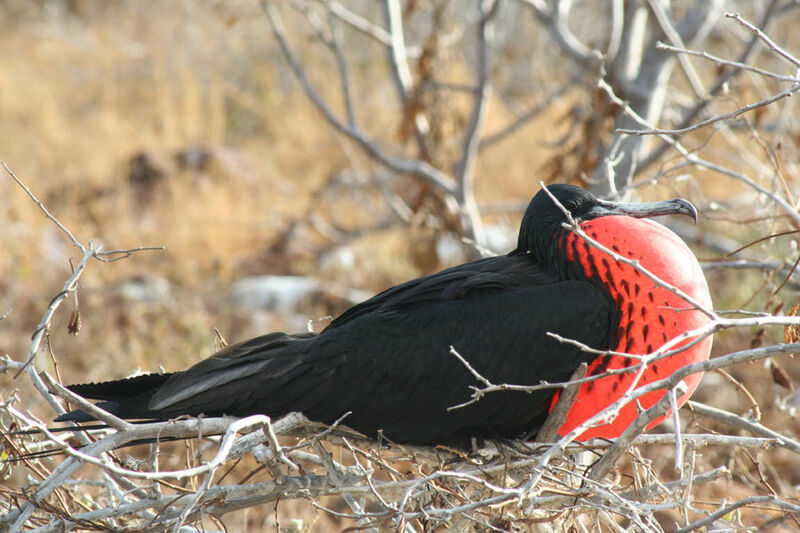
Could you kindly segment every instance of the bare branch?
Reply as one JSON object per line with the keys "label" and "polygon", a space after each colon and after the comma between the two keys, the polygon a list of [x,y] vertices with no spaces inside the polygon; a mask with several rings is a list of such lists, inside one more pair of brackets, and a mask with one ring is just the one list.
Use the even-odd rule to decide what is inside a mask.
{"label": "bare branch", "polygon": [[781,444],[796,453],[800,453],[800,442],[788,437],[768,428],[757,422],[753,422],[735,414],[700,403],[690,400],[688,403],[689,407],[699,415],[707,417],[734,427],[748,431],[759,436],[778,440]]}
{"label": "bare branch", "polygon": [[336,117],[332,111],[309,81],[302,66],[289,45],[278,10],[272,3],[262,0],[262,6],[267,15],[274,34],[287,60],[305,92],[325,118],[335,129],[356,142],[371,156],[395,171],[411,175],[419,176],[435,185],[448,194],[455,194],[456,186],[449,177],[426,162],[418,160],[394,157],[387,154],[374,139],[370,138],[358,128],[349,126]]}
{"label": "bare branch", "polygon": [[[384,0],[384,11],[390,39],[387,53],[397,92],[403,107],[405,108],[409,105],[410,94],[414,84],[408,63],[405,43],[401,8],[398,0]],[[415,113],[413,122],[415,127],[415,132],[418,138],[427,134],[429,130],[429,125],[423,115]]]}
{"label": "bare branch", "polygon": [[771,495],[766,496],[753,496],[744,498],[732,504],[723,507],[715,512],[710,514],[705,518],[694,522],[684,527],[677,529],[675,533],[685,533],[702,528],[727,515],[739,508],[757,503],[764,503],[773,504],[782,509],[794,511],[795,512],[800,511],[800,506],[781,500]]}
{"label": "bare branch", "polygon": [[[668,135],[662,134],[656,134],[663,140],[677,150],[686,161],[694,165],[711,170],[738,180],[746,184],[760,193],[765,195],[775,202],[796,224],[800,224],[800,216],[794,208],[782,198],[752,180],[740,172],[734,171],[703,159],[687,150],[678,142]],[[600,80],[597,85],[606,92],[611,100],[622,108],[632,118],[638,123],[648,129],[655,129],[624,102],[615,95],[613,90],[604,80]]]}
{"label": "bare branch", "polygon": [[797,68],[800,68],[800,59],[798,59],[778,45],[771,39],[759,28],[747,21],[738,13],[726,13],[725,16],[733,19],[752,32],[774,52],[789,62]]}
{"label": "bare branch", "polygon": [[493,33],[491,22],[499,10],[499,0],[482,0],[480,4],[480,20],[478,26],[478,44],[479,48],[475,96],[471,114],[468,124],[465,130],[461,159],[457,168],[458,198],[464,215],[469,219],[467,237],[475,240],[481,246],[484,240],[481,220],[474,197],[474,170],[476,157],[479,146],[479,134],[487,113],[492,89],[489,77],[489,71],[491,48]]}
{"label": "bare branch", "polygon": [[325,1],[325,5],[329,9],[331,13],[350,26],[363,34],[368,36],[388,47],[392,46],[392,38],[391,34],[345,7],[340,2],[334,1]]}
{"label": "bare branch", "polygon": [[[717,95],[727,87],[730,82],[744,70],[735,67],[731,69],[726,69],[720,73],[708,93],[711,97]],[[689,126],[692,122],[713,100],[709,98],[698,101],[684,116],[679,123],[678,129]],[[770,0],[763,13],[758,27],[765,28],[777,16],[780,0]],[[662,142],[659,146],[652,150],[641,162],[641,166],[645,167],[660,159],[669,147],[669,143]],[[756,45],[759,39],[757,35],[753,35],[739,56],[737,63],[747,63],[752,57],[756,50]]]}
{"label": "bare branch", "polygon": [[589,367],[586,363],[581,363],[573,373],[570,378],[570,384],[566,386],[560,394],[558,400],[553,408],[544,424],[536,435],[535,442],[545,443],[552,442],[557,438],[559,430],[566,420],[567,416],[573,405],[580,389],[581,384],[574,381],[585,378]]}
{"label": "bare branch", "polygon": [[[656,0],[648,0],[648,4],[656,19],[661,29],[674,46],[684,48],[683,40],[680,35],[673,25],[668,14],[661,3]],[[684,72],[697,97],[702,98],[706,98],[706,93],[698,74],[691,62],[685,56],[679,56],[679,61]]]}
{"label": "bare branch", "polygon": [[43,212],[47,218],[53,222],[69,239],[75,247],[79,249],[82,253],[86,254],[87,250],[85,248],[69,230],[56,218],[48,211],[44,205],[33,193],[9,168],[4,161],[0,161],[0,164],[12,178],[26,193]]}
{"label": "bare branch", "polygon": [[634,135],[678,135],[690,132],[720,121],[729,120],[737,118],[743,114],[756,109],[765,107],[773,103],[790,96],[800,91],[800,81],[790,87],[768,98],[746,105],[728,113],[718,115],[702,121],[692,126],[674,130],[657,128],[640,130],[630,129],[616,129],[614,133]]}
{"label": "bare branch", "polygon": [[331,46],[337,62],[341,83],[348,124],[351,128],[356,126],[356,118],[352,96],[351,84],[349,70],[341,45],[341,38],[339,29],[333,16],[330,16],[331,34]]}
{"label": "bare branch", "polygon": [[162,251],[166,248],[163,246],[143,246],[127,249],[104,250],[96,249],[95,256],[98,260],[108,263],[117,261],[129,258],[135,253],[143,251]]}
{"label": "bare branch", "polygon": [[[691,50],[683,47],[673,46],[660,42],[655,45],[660,49],[682,54],[690,55],[710,60],[719,65],[726,66],[745,71],[751,72],[780,81],[792,83],[800,83],[800,79],[794,76],[779,74],[738,61],[723,59],[704,50],[702,51]],[[678,128],[679,131],[685,128]]]}
{"label": "bare branch", "polygon": [[585,66],[591,65],[595,59],[590,48],[581,42],[569,28],[567,21],[572,3],[561,0],[554,0],[552,7],[547,5],[543,0],[522,0],[523,4],[529,7],[548,30],[556,42],[567,55],[579,64]]}
{"label": "bare branch", "polygon": [[669,409],[670,403],[670,394],[667,393],[655,404],[643,413],[615,440],[614,444],[592,468],[589,475],[589,479],[599,480],[607,474],[617,461],[625,452],[636,437],[643,432],[649,423],[665,413]]}
{"label": "bare branch", "polygon": [[[62,289],[51,301],[34,333],[24,368],[27,368],[32,363],[39,351],[43,339],[49,327],[52,317],[60,305],[76,287],[78,280],[87,266],[90,260],[95,257],[96,253],[100,251],[100,246],[95,247],[90,244],[90,248],[86,249],[80,246],[84,250],[82,259],[76,266],[72,274],[65,283]],[[15,377],[19,376],[21,369]]]}

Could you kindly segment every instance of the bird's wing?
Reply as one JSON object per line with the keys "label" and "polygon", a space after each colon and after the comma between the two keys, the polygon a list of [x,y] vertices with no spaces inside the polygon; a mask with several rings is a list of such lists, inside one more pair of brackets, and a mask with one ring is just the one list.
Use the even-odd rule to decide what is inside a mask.
{"label": "bird's wing", "polygon": [[[173,414],[195,414],[201,405],[209,415],[213,406],[232,414],[231,400],[236,399],[240,407],[248,402],[245,394],[236,389],[244,377],[259,375],[265,381],[284,383],[297,374],[305,375],[302,355],[311,346],[310,339],[314,335],[289,335],[282,333],[273,333],[227,347],[183,372],[177,372],[156,392],[149,403],[152,410]],[[332,331],[360,317],[389,312],[408,312],[436,303],[466,300],[484,294],[506,290],[511,287],[520,287],[550,283],[554,279],[526,257],[499,256],[470,262],[427,276],[415,279],[391,288],[351,308],[331,323],[323,333],[325,339],[314,342],[315,346],[326,344]],[[299,410],[296,403],[294,409]]]}
{"label": "bird's wing", "polygon": [[350,308],[332,322],[327,329],[336,328],[360,316],[378,311],[386,311],[392,309],[407,309],[445,301],[462,300],[493,292],[498,292],[512,288],[546,285],[555,282],[555,278],[544,270],[527,256],[499,256],[481,259],[457,266],[394,286],[365,301]]}
{"label": "bird's wing", "polygon": [[478,372],[494,383],[532,384],[567,380],[579,363],[594,358],[573,345],[561,344],[546,334],[550,331],[600,349],[607,348],[617,328],[613,303],[601,290],[586,282],[572,281],[544,284],[541,272],[504,256],[499,262],[481,261],[471,271],[466,268],[469,264],[393,288],[354,308],[316,337],[269,336],[246,343],[228,354],[219,354],[171,377],[151,399],[151,410],[172,414],[265,414],[276,416],[299,410],[313,420],[330,423],[349,411],[344,423],[373,437],[381,428],[389,438],[404,442],[435,442],[462,435],[517,434],[540,424],[547,411],[552,390],[531,393],[493,392],[470,406],[448,412],[448,408],[470,399],[471,387],[482,384],[449,350],[452,345]]}
{"label": "bird's wing", "polygon": [[[171,412],[177,410],[182,414],[211,414],[236,413],[224,409],[231,403],[225,401],[225,395],[230,387],[234,388],[229,399],[240,400],[247,394],[238,388],[242,380],[256,376],[277,381],[284,380],[302,362],[302,358],[297,356],[303,353],[308,341],[314,338],[314,334],[289,335],[284,333],[272,333],[229,346],[196,364],[185,371],[172,374],[165,384],[156,391],[149,403],[152,410]],[[193,407],[198,405],[198,401],[205,404],[204,409],[199,411]],[[208,398],[209,394],[216,398]]]}
{"label": "bird's wing", "polygon": [[[495,392],[466,407],[454,410],[447,409],[469,400],[474,388],[485,386],[450,351],[450,345],[482,376],[494,384],[536,385],[542,381],[565,382],[581,362],[593,360],[597,355],[584,352],[574,345],[561,343],[547,334],[554,333],[599,349],[607,349],[616,330],[617,319],[611,302],[599,289],[588,283],[570,281],[542,286],[511,289],[464,300],[438,303],[411,311],[378,313],[361,317],[331,336],[328,349],[310,352],[309,363],[318,357],[321,365],[327,366],[330,354],[346,355],[341,364],[328,368],[331,378],[313,391],[319,402],[305,414],[313,419],[330,420],[347,411],[353,411],[344,423],[370,435],[382,428],[388,437],[403,442],[439,442],[455,437],[490,435],[516,436],[537,429],[547,415],[554,389],[547,389],[531,393]],[[353,332],[358,334],[358,341],[352,341]]]}

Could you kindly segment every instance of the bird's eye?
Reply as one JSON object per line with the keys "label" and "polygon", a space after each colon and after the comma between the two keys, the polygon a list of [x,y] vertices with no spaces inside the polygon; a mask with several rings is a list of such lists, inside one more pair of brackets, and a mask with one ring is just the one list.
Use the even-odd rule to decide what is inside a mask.
{"label": "bird's eye", "polygon": [[574,216],[579,217],[584,214],[589,210],[590,206],[585,203],[571,203],[568,208],[569,212]]}

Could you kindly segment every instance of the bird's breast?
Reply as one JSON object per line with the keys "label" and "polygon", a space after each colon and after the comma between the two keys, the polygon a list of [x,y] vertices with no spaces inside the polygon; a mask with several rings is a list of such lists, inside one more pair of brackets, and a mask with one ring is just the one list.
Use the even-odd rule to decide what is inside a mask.
{"label": "bird's breast", "polygon": [[[674,286],[707,309],[711,309],[711,299],[702,270],[695,256],[682,240],[667,228],[651,220],[609,215],[580,224],[586,234],[617,254],[617,258],[593,246],[582,238],[570,233],[566,241],[567,260],[577,263],[590,280],[603,286],[616,304],[620,324],[610,350],[633,355],[651,354],[672,339],[708,323],[708,317],[669,288]],[[640,386],[666,377],[683,366],[709,358],[712,340],[710,336],[677,354],[648,364],[644,373],[639,378],[632,372],[604,377],[583,385],[560,433],[564,435],[619,398],[633,386]],[[596,437],[614,438],[623,432],[637,416],[636,402],[628,403],[613,421],[584,431],[580,436],[581,441]],[[589,375],[598,375],[608,370],[629,367],[640,362],[636,357],[614,356],[600,356],[590,363]],[[688,389],[679,399],[679,404],[684,403],[698,385],[702,374],[695,374],[684,379]],[[663,396],[663,392],[657,391],[638,398],[638,402],[644,409],[654,404]],[[664,283],[657,282],[618,258],[633,260]],[[682,347],[693,341],[690,337],[675,346]],[[653,422],[650,427],[660,422],[662,418]]]}

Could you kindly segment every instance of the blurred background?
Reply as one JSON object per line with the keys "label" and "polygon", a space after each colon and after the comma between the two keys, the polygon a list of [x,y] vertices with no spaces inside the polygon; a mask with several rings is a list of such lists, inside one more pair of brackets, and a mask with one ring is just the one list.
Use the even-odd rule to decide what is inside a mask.
{"label": "blurred background", "polygon": [[[783,98],[731,119],[668,138],[621,135],[619,128],[641,128],[597,81],[604,78],[614,94],[653,126],[681,128],[791,89],[798,65],[770,50],[753,32],[724,13],[738,12],[796,58],[800,51],[800,5],[795,1],[676,1],[548,2],[544,0],[477,2],[434,0],[329,2],[300,0],[262,5],[254,1],[176,1],[6,0],[0,4],[0,158],[81,242],[102,242],[106,249],[164,246],[114,263],[93,263],[81,278],[77,298],[70,297],[52,320],[46,352],[36,362],[68,383],[123,377],[135,371],[178,370],[214,352],[223,338],[231,342],[270,331],[321,330],[328,317],[393,284],[486,254],[511,251],[523,209],[542,181],[578,183],[604,195],[640,199],[686,197],[702,212],[698,226],[666,222],[689,242],[705,266],[716,308],[784,313],[798,300],[792,265],[798,257],[795,235],[771,239],[727,259],[726,254],[760,237],[796,227],[800,133],[796,98]],[[0,183],[0,315],[0,352],[22,361],[44,310],[63,285],[80,253],[4,171]],[[794,384],[800,377],[796,362],[782,356],[774,363],[757,363],[729,369],[757,398],[767,420],[796,432]],[[738,412],[747,412],[752,402],[723,375],[707,375],[695,398]],[[784,340],[782,328],[727,331],[715,337],[715,354]],[[800,461],[770,455],[763,471],[772,484],[795,495],[800,479]],[[768,71],[789,80],[663,49],[657,43],[709,53]],[[759,493],[758,484],[744,474],[719,491]],[[22,391],[30,409],[49,420],[43,400]],[[19,385],[7,374],[0,376],[2,397]],[[80,332],[67,332],[74,309],[80,310]],[[250,524],[272,524],[273,517],[256,513]],[[719,462],[743,460],[722,450]]]}

